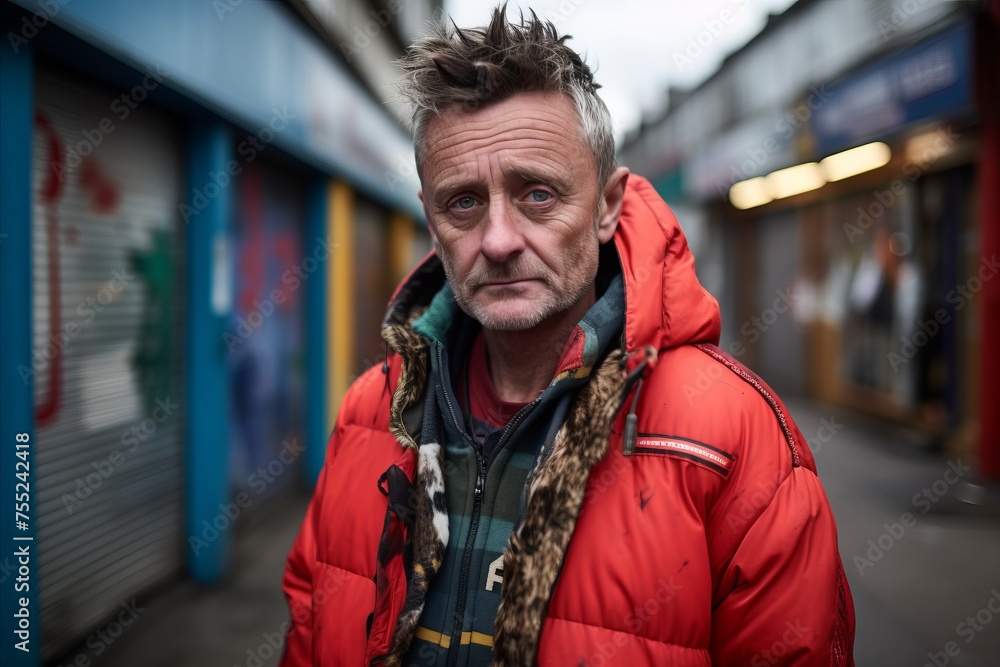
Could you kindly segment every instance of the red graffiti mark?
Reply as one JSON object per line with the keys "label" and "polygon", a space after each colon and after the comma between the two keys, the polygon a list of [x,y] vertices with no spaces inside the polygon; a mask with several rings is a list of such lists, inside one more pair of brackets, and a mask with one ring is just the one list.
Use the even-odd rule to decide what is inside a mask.
{"label": "red graffiti mark", "polygon": [[[40,196],[44,204],[46,221],[46,238],[48,257],[49,330],[47,339],[54,342],[60,340],[61,325],[61,291],[59,245],[59,230],[57,205],[64,189],[59,174],[65,173],[63,144],[48,118],[36,110],[35,119],[43,134],[47,135],[47,148],[50,154],[51,168],[40,190]],[[49,393],[45,401],[36,407],[35,418],[37,426],[45,426],[53,421],[61,404],[62,394],[62,350],[58,350],[50,362]]]}
{"label": "red graffiti mark", "polygon": [[275,250],[275,254],[280,266],[288,267],[295,263],[298,258],[299,251],[298,244],[296,237],[292,230],[287,227],[282,227],[276,231],[275,237],[273,243]]}
{"label": "red graffiti mark", "polygon": [[284,273],[292,269],[299,257],[299,249],[296,235],[287,227],[279,229],[273,242],[276,257],[282,273],[275,277],[275,283],[283,286],[273,288],[272,292],[280,292],[281,304],[277,307],[283,311],[292,308],[293,300],[288,299],[289,293],[281,279]]}
{"label": "red graffiti mark", "polygon": [[80,181],[82,186],[90,191],[91,197],[89,202],[91,209],[100,214],[108,214],[117,210],[120,199],[120,192],[116,183],[106,175],[95,158],[91,155],[83,163]]}
{"label": "red graffiti mark", "polygon": [[251,168],[245,172],[244,181],[240,190],[240,196],[245,226],[245,234],[238,258],[238,269],[242,284],[238,300],[238,305],[241,312],[248,313],[255,309],[254,302],[262,293],[266,268],[264,264],[266,258],[264,216],[264,207],[261,178],[258,170]]}

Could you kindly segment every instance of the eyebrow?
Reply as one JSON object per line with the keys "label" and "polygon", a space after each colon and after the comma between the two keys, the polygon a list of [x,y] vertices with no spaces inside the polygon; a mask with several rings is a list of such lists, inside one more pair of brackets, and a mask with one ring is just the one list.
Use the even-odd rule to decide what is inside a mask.
{"label": "eyebrow", "polygon": [[516,166],[512,166],[503,170],[505,176],[514,175],[527,182],[553,183],[561,187],[565,186],[564,181],[558,176],[547,171],[536,171],[528,167]]}
{"label": "eyebrow", "polygon": [[448,200],[456,193],[466,190],[476,190],[479,183],[476,179],[468,178],[469,179],[458,180],[451,182],[447,182],[434,188],[434,194],[431,200],[436,208],[444,208]]}
{"label": "eyebrow", "polygon": [[[508,166],[502,168],[502,173],[505,178],[515,177],[523,181],[551,184],[561,192],[565,192],[568,187],[568,181],[547,170],[536,170],[526,166]],[[465,190],[477,190],[482,183],[473,177],[445,183],[435,188],[435,194],[432,201],[437,206],[443,206],[453,194]]]}

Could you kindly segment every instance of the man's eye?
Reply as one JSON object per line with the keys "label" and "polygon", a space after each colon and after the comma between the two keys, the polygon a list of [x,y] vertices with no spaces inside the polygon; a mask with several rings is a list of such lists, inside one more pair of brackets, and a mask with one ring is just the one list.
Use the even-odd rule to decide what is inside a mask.
{"label": "man's eye", "polygon": [[468,210],[475,206],[476,202],[475,198],[471,196],[464,196],[457,199],[454,204],[458,209],[464,210]]}
{"label": "man's eye", "polygon": [[531,192],[529,196],[533,202],[538,203],[543,203],[551,199],[551,194],[545,190],[537,189]]}

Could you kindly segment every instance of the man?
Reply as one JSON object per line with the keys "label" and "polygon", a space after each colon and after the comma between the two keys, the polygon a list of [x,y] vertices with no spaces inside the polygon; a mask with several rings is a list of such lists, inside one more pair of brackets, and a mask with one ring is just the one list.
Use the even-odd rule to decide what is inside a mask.
{"label": "man", "polygon": [[284,585],[293,615],[283,665],[773,665],[852,665],[853,607],[838,553],[834,521],[804,438],[766,384],[715,347],[721,329],[717,303],[697,282],[692,255],[674,217],[647,182],[616,166],[610,120],[589,69],[550,25],[534,17],[509,24],[501,7],[485,29],[443,29],[414,43],[405,57],[402,91],[414,104],[415,151],[427,220],[437,250],[402,283],[391,302],[382,334],[390,351],[386,363],[362,375],[344,398],[316,492],[286,568]]}

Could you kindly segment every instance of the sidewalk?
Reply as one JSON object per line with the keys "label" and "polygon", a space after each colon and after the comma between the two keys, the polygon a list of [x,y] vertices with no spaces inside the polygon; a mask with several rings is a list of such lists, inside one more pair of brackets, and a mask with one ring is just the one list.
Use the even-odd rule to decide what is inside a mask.
{"label": "sidewalk", "polygon": [[947,460],[942,454],[928,450],[910,433],[860,416],[826,409],[817,404],[795,401],[788,407],[813,448],[817,466],[838,521],[840,549],[854,597],[857,616],[856,660],[859,667],[921,667],[925,665],[969,667],[994,667],[1000,664],[1000,618],[987,605],[995,594],[994,609],[1000,609],[1000,517],[965,512],[957,500],[964,483],[975,479],[971,460]]}
{"label": "sidewalk", "polygon": [[[238,529],[229,579],[217,588],[204,588],[184,579],[164,592],[138,601],[145,610],[138,615],[135,624],[100,656],[82,647],[94,667],[275,667],[279,662],[288,612],[280,587],[284,562],[305,513],[308,497],[301,493],[264,510]],[[75,657],[71,654],[57,664],[69,667]]]}
{"label": "sidewalk", "polygon": [[[1000,664],[1000,616],[989,609],[990,596],[997,595],[992,608],[1000,610],[1000,518],[954,512],[961,482],[973,478],[963,467],[972,461],[951,461],[925,448],[904,431],[808,402],[792,401],[788,407],[812,445],[819,470],[838,521],[842,557],[852,588],[857,616],[856,660],[858,667],[921,667],[925,666],[990,667]],[[147,611],[101,656],[84,650],[94,667],[261,667],[278,665],[280,635],[288,613],[279,587],[283,563],[305,511],[307,498],[300,494],[240,527],[230,580],[218,588],[204,589],[184,580],[167,591],[138,601]],[[68,667],[75,657],[71,654],[58,663]]]}

